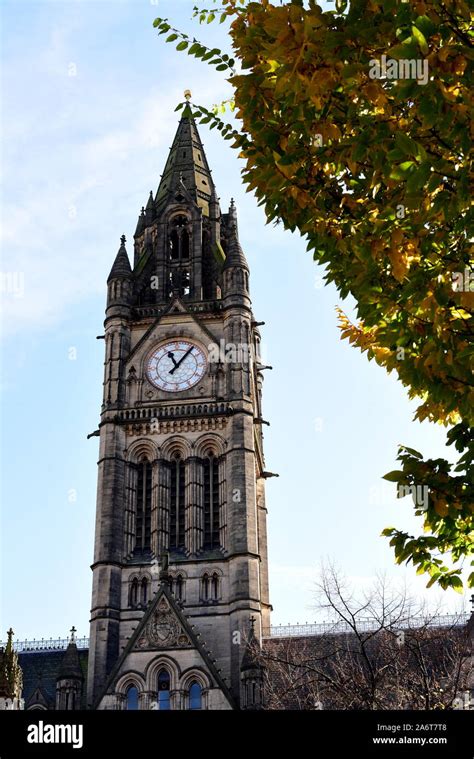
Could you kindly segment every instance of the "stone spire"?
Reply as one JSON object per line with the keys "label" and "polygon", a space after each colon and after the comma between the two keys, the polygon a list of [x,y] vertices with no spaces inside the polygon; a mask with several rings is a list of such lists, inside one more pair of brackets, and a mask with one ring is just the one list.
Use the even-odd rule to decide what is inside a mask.
{"label": "stone spire", "polygon": [[202,210],[205,216],[209,216],[209,207],[215,196],[215,189],[203,145],[189,106],[186,106],[179,124],[157,192],[155,200],[157,214],[178,191],[185,193],[193,199]]}
{"label": "stone spire", "polygon": [[108,278],[107,283],[115,279],[125,279],[130,277],[132,271],[125,245],[126,240],[125,235],[122,235],[121,240],[121,244],[118,251],[113,265]]}
{"label": "stone spire", "polygon": [[76,629],[73,625],[71,632],[69,643],[60,665],[56,681],[56,709],[65,710],[76,710],[81,708],[82,692],[84,677],[80,662],[78,649],[75,640]]}
{"label": "stone spire", "polygon": [[260,651],[260,647],[255,634],[255,617],[250,617],[250,627],[248,635],[248,638],[241,664],[241,672],[251,669],[256,669],[261,665],[258,661]]}
{"label": "stone spire", "polygon": [[249,266],[240,244],[238,237],[236,222],[236,217],[234,222],[233,218],[230,223],[229,236],[227,242],[226,258],[224,264],[224,270],[233,267],[245,268],[249,272]]}
{"label": "stone spire", "polygon": [[139,216],[135,233],[135,235],[133,236],[137,237],[142,233],[145,228],[146,225],[145,220],[146,222],[145,211],[145,207],[142,207],[141,212]]}
{"label": "stone spire", "polygon": [[261,647],[258,638],[256,637],[254,627],[256,619],[252,616],[250,619],[250,628],[247,642],[240,669],[241,675],[241,696],[240,707],[244,710],[258,710],[263,708],[264,700],[264,680],[265,668],[261,654]]}
{"label": "stone spire", "polygon": [[20,698],[23,684],[23,677],[21,668],[18,661],[18,656],[13,647],[13,631],[11,627],[7,633],[8,639],[4,650],[0,648],[0,698],[4,698],[14,700]]}
{"label": "stone spire", "polygon": [[155,206],[153,198],[153,194],[150,190],[149,196],[145,210],[145,221],[146,227],[153,223],[155,216],[156,216],[155,211]]}
{"label": "stone spire", "polygon": [[83,680],[83,675],[80,664],[79,655],[75,639],[75,634],[76,630],[74,626],[71,630],[71,634],[68,646],[61,662],[57,678],[58,681],[68,679],[76,679]]}

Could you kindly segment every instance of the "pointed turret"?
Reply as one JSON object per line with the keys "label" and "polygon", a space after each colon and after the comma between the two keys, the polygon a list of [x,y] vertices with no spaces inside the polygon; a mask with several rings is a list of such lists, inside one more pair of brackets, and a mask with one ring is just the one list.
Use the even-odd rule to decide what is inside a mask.
{"label": "pointed turret", "polygon": [[135,233],[134,237],[136,238],[137,237],[142,233],[145,228],[145,209],[146,208],[142,207],[141,212],[139,216]]}
{"label": "pointed turret", "polygon": [[153,198],[153,194],[150,190],[149,196],[145,210],[145,225],[150,226],[153,222],[156,216],[155,209],[155,204]]}
{"label": "pointed turret", "polygon": [[229,237],[227,243],[226,258],[224,264],[224,270],[228,269],[232,267],[236,267],[245,269],[249,272],[249,266],[239,241],[238,236],[236,223],[234,221],[230,227]]}
{"label": "pointed turret", "polygon": [[78,651],[75,639],[76,628],[72,626],[69,643],[63,658],[58,672],[56,684],[56,709],[69,710],[76,710],[81,708],[82,691],[84,678],[80,663]]}
{"label": "pointed turret", "polygon": [[18,656],[13,647],[13,630],[10,628],[7,633],[7,643],[4,649],[0,649],[0,710],[7,709],[20,709],[20,700],[23,684],[23,676],[21,668],[18,661]]}
{"label": "pointed turret", "polygon": [[118,316],[128,314],[133,288],[133,276],[131,266],[125,246],[126,238],[123,234],[121,238],[121,243],[113,265],[107,280],[108,291],[107,304],[107,316],[117,315]]}
{"label": "pointed turret", "polygon": [[251,617],[249,635],[244,654],[242,660],[240,669],[241,673],[241,700],[240,707],[244,710],[258,710],[263,708],[264,698],[264,674],[265,668],[262,660],[260,644],[255,634],[254,626],[255,624],[255,617]]}
{"label": "pointed turret", "polygon": [[83,675],[80,663],[78,651],[75,639],[75,629],[74,627],[70,630],[71,634],[68,645],[60,666],[58,673],[57,680],[72,678],[77,678],[81,680],[83,679]]}
{"label": "pointed turret", "polygon": [[107,280],[109,284],[112,280],[129,278],[132,271],[125,245],[126,240],[125,235],[122,235],[121,240],[121,244],[118,251],[113,265]]}
{"label": "pointed turret", "polygon": [[238,238],[236,212],[232,204],[226,217],[226,225],[227,229],[226,244],[226,256],[223,267],[223,293],[227,305],[250,306],[249,287],[249,267]]}

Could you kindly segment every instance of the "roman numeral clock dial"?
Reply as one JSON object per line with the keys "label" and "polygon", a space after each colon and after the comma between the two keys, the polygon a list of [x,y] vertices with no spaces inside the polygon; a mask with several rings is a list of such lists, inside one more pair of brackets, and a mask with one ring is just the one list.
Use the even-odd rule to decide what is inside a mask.
{"label": "roman numeral clock dial", "polygon": [[185,340],[169,341],[155,349],[148,358],[146,370],[147,378],[155,387],[168,392],[181,392],[195,386],[204,376],[207,366],[207,361],[204,351],[194,343]]}

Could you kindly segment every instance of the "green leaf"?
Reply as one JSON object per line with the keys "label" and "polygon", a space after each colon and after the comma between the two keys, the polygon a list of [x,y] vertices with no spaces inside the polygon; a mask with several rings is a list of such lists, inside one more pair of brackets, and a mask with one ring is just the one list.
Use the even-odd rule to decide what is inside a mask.
{"label": "green leaf", "polygon": [[424,34],[425,38],[430,36],[436,33],[437,28],[433,21],[429,17],[425,15],[421,15],[416,18],[415,23],[416,27]]}
{"label": "green leaf", "polygon": [[392,471],[384,475],[383,478],[384,479],[391,482],[397,482],[401,479],[405,477],[404,472],[395,470]]}
{"label": "green leaf", "polygon": [[420,48],[421,52],[425,55],[427,55],[429,51],[428,45],[426,40],[423,34],[417,27],[413,25],[412,28],[412,34],[416,39]]}
{"label": "green leaf", "polygon": [[388,50],[389,56],[398,59],[410,59],[415,58],[418,52],[418,44],[414,38],[408,37],[402,44],[396,45]]}
{"label": "green leaf", "polygon": [[165,41],[167,42],[171,42],[177,39],[179,34],[173,33],[167,37]]}
{"label": "green leaf", "polygon": [[183,41],[179,43],[176,47],[176,50],[180,51],[185,50],[188,46],[188,41],[184,40]]}
{"label": "green leaf", "polygon": [[433,586],[438,580],[441,575],[441,572],[436,572],[431,578],[427,584],[426,587],[429,588]]}
{"label": "green leaf", "polygon": [[415,162],[410,160],[403,162],[397,166],[394,167],[390,173],[390,178],[399,180],[403,180],[407,178],[409,173],[410,173],[415,165]]}
{"label": "green leaf", "polygon": [[203,61],[207,61],[213,57],[217,55],[220,60],[221,52],[218,48],[213,48],[205,53],[205,55],[203,55]]}
{"label": "green leaf", "polygon": [[406,451],[416,458],[421,459],[423,458],[422,454],[414,449],[407,446],[402,446],[403,450]]}
{"label": "green leaf", "polygon": [[454,575],[449,578],[449,585],[457,592],[462,593],[463,589],[463,583],[460,577]]}
{"label": "green leaf", "polygon": [[395,142],[398,147],[404,155],[413,156],[417,155],[418,149],[417,143],[406,134],[402,132],[397,132],[395,136]]}

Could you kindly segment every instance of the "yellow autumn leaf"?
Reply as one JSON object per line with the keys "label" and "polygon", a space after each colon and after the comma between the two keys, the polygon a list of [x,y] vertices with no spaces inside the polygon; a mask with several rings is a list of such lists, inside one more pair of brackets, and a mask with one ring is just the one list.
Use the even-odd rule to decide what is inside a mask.
{"label": "yellow autumn leaf", "polygon": [[407,261],[406,254],[398,249],[391,248],[389,252],[389,256],[391,264],[392,269],[392,273],[395,279],[400,282],[404,279],[409,269],[409,266]]}

